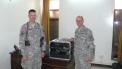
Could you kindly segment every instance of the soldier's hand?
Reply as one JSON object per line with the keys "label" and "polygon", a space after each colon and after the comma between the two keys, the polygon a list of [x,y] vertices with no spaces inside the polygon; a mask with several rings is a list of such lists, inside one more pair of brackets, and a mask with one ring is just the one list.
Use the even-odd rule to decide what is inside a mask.
{"label": "soldier's hand", "polygon": [[93,62],[92,61],[90,58],[86,57],[84,61],[84,62],[89,63]]}
{"label": "soldier's hand", "polygon": [[45,52],[41,52],[41,57],[44,58],[45,56]]}
{"label": "soldier's hand", "polygon": [[22,61],[23,62],[24,62],[28,60],[28,56],[23,56]]}

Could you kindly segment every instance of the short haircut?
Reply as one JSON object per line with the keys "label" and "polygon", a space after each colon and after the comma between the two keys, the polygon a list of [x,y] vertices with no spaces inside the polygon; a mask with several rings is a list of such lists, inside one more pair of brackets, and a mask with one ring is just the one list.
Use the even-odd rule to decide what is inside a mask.
{"label": "short haircut", "polygon": [[32,9],[31,8],[28,12],[29,15],[30,13],[31,12],[36,12],[36,10]]}
{"label": "short haircut", "polygon": [[83,16],[78,16],[75,18],[82,18],[80,19],[84,20]]}

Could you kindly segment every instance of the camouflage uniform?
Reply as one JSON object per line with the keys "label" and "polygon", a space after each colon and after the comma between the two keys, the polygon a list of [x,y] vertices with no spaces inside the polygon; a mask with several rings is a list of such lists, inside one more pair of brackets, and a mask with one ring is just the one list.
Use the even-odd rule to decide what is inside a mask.
{"label": "camouflage uniform", "polygon": [[[35,24],[33,27],[30,23],[27,23],[25,24],[23,25],[20,32],[20,34],[19,38],[20,36],[19,41],[20,48],[22,52],[23,57],[24,56],[28,56],[28,60],[24,61],[22,61],[22,67],[25,69],[41,69],[42,60],[41,59],[41,51],[45,51],[45,41],[42,42],[44,43],[42,47],[40,47],[40,38],[43,37],[44,37],[44,31],[42,30],[42,26],[40,24],[36,23]],[[30,43],[30,47],[29,45],[28,47],[24,45],[26,44],[24,43],[26,35],[27,29],[27,24],[28,24],[28,33],[27,37]]]}
{"label": "camouflage uniform", "polygon": [[87,58],[91,59],[92,61],[94,57],[94,51],[95,47],[93,42],[94,40],[91,30],[90,30],[84,26],[80,27],[82,28],[77,28],[75,32],[75,43],[74,50],[75,64],[75,69],[91,69],[91,64],[90,63],[86,63],[84,60]]}

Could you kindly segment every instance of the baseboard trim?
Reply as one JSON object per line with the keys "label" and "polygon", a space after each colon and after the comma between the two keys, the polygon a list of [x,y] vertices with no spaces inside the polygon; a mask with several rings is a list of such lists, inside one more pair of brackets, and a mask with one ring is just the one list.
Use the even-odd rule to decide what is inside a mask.
{"label": "baseboard trim", "polygon": [[112,68],[112,65],[109,65],[97,64],[92,63],[93,66],[97,66],[102,67]]}

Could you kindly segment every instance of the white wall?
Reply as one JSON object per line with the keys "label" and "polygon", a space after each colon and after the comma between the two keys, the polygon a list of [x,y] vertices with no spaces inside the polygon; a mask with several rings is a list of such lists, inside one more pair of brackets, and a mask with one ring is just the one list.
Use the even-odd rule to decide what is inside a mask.
{"label": "white wall", "polygon": [[77,15],[81,15],[84,16],[85,25],[90,28],[93,32],[93,33],[95,40],[96,49],[95,54],[95,61],[92,63],[100,64],[111,65],[112,61],[111,60],[112,41],[113,23],[113,16],[114,4],[114,0],[60,0],[60,11],[59,32],[59,37],[62,38],[69,37],[67,38],[74,37],[74,32],[76,28],[75,19],[75,18]]}
{"label": "white wall", "polygon": [[115,0],[115,9],[122,9],[122,0]]}
{"label": "white wall", "polygon": [[[10,69],[10,57],[9,52],[13,51],[14,50],[13,46],[14,44],[18,45],[19,32],[20,28],[23,23],[27,22],[28,18],[27,14],[29,9],[34,8],[37,10],[41,9],[39,8],[40,6],[40,0],[0,0],[0,69]],[[37,14],[38,12],[38,15],[40,15],[38,10]],[[38,20],[39,22],[39,17]]]}
{"label": "white wall", "polygon": [[50,0],[50,8],[48,9],[59,9],[59,0]]}

